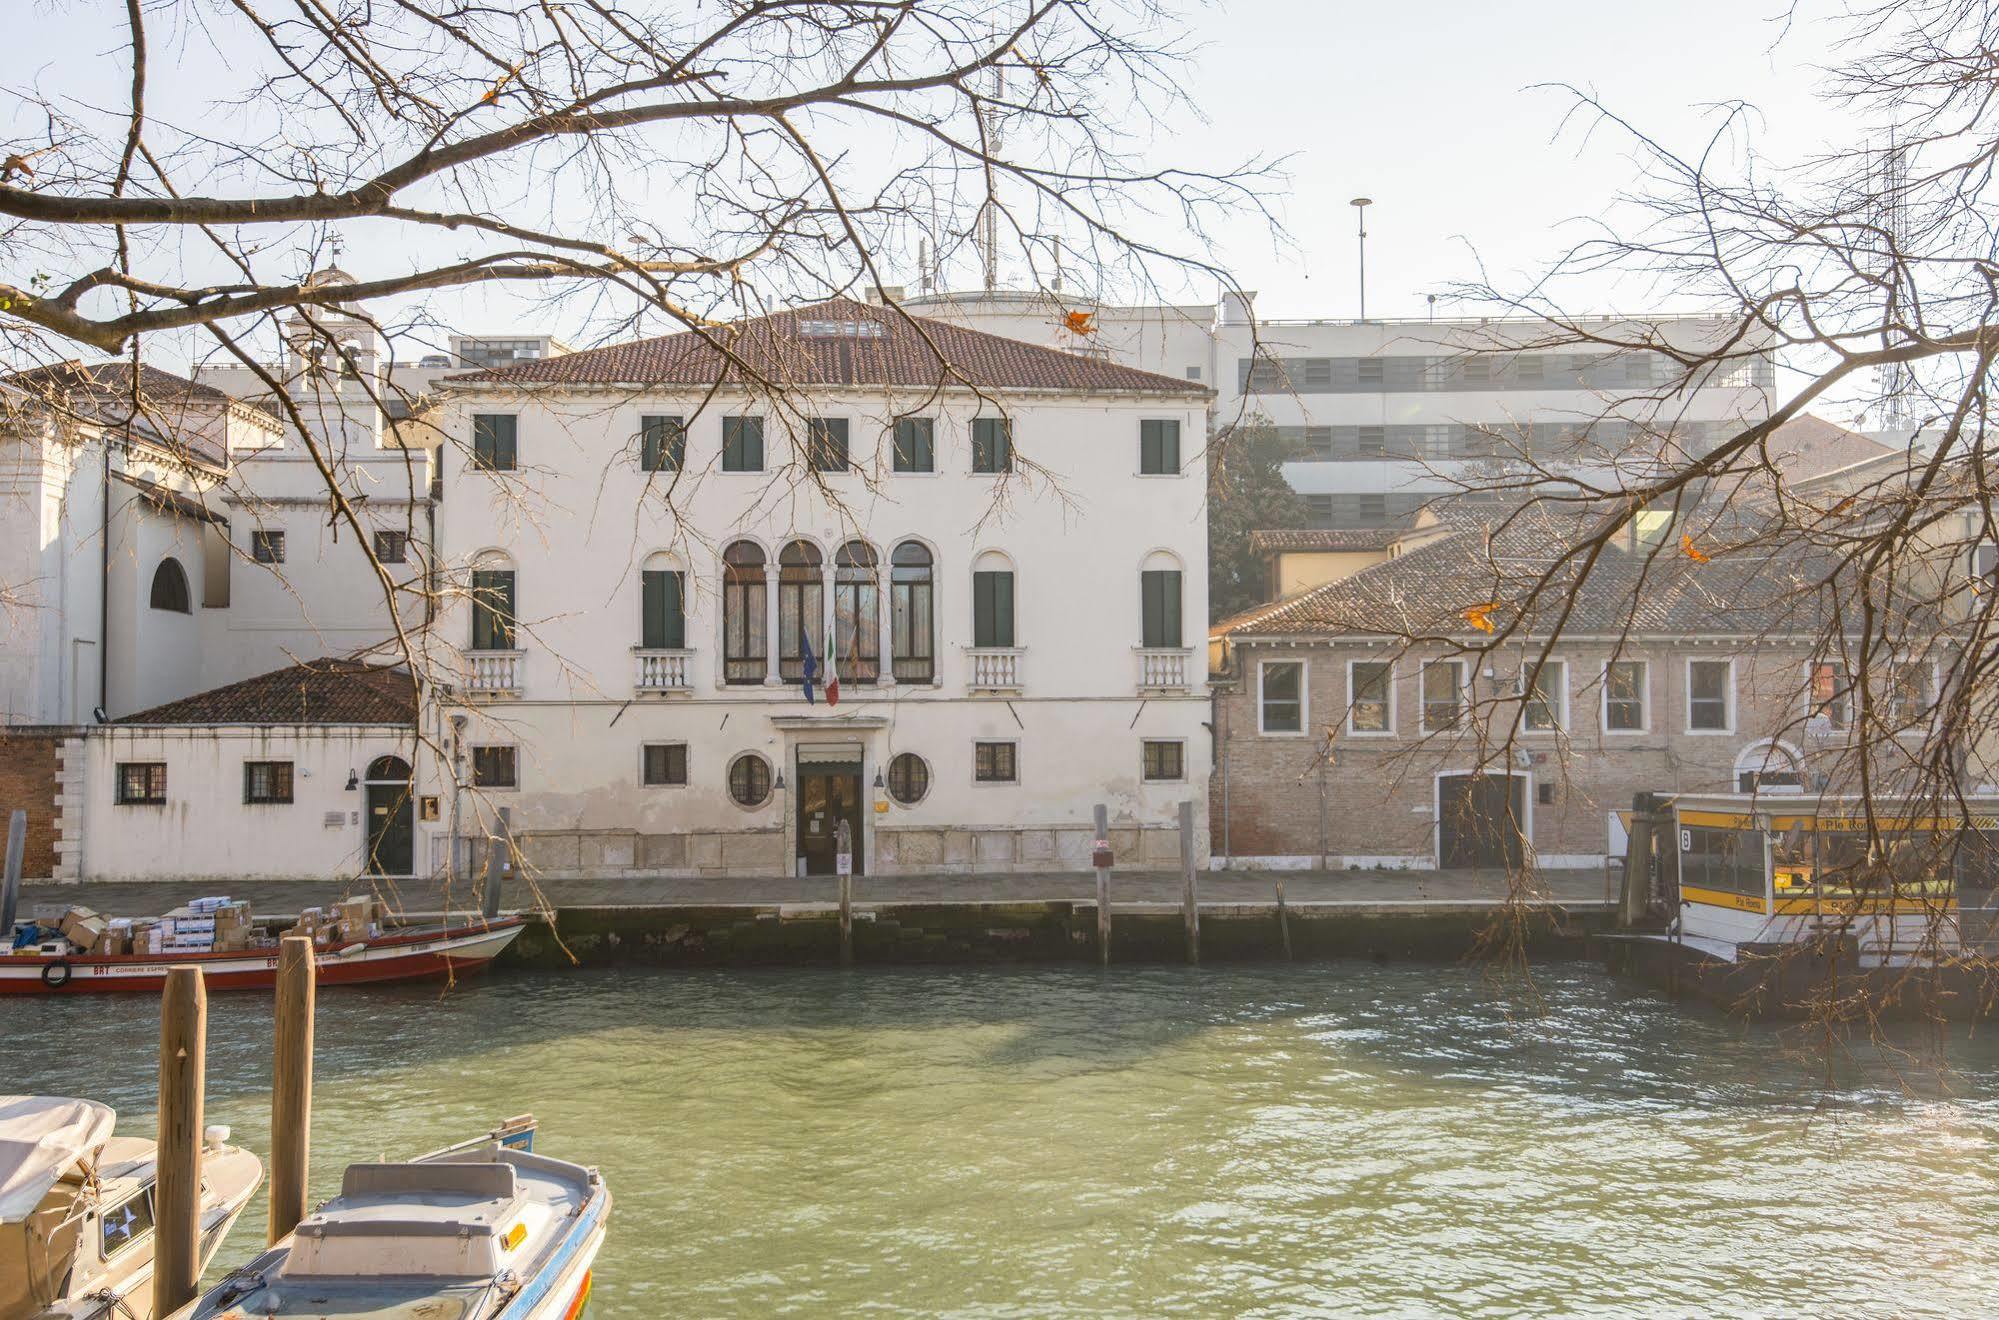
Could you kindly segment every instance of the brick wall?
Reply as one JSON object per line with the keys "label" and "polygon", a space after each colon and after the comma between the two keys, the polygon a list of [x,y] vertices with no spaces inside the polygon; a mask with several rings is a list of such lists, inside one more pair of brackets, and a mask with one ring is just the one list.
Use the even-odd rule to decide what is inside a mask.
{"label": "brick wall", "polygon": [[[1218,722],[1227,764],[1210,781],[1213,851],[1242,859],[1270,858],[1338,865],[1435,865],[1438,776],[1477,769],[1500,774],[1502,752],[1473,731],[1430,734],[1421,728],[1420,654],[1393,657],[1383,648],[1263,644],[1237,647],[1234,676],[1218,695]],[[1752,649],[1704,644],[1627,646],[1619,658],[1648,662],[1646,731],[1608,733],[1602,717],[1602,674],[1609,647],[1578,644],[1557,654],[1568,663],[1566,728],[1563,733],[1522,734],[1515,745],[1529,763],[1510,758],[1530,800],[1528,834],[1536,854],[1548,863],[1589,864],[1607,851],[1607,813],[1630,806],[1634,792],[1734,792],[1738,758],[1767,737],[1780,736],[1800,753],[1800,767],[1808,776],[1835,753],[1800,734],[1807,653],[1766,643]],[[1394,659],[1394,731],[1389,736],[1363,736],[1348,728],[1348,662]],[[1686,661],[1693,658],[1734,661],[1734,729],[1718,733],[1688,731]],[[1301,734],[1270,733],[1258,729],[1258,676],[1262,663],[1304,660],[1307,699]],[[1501,686],[1510,692],[1521,657],[1476,661],[1473,706],[1490,701]]]}
{"label": "brick wall", "polygon": [[25,808],[28,812],[28,830],[23,875],[30,880],[46,880],[55,876],[57,855],[58,750],[68,732],[0,729],[0,846],[4,846],[5,829],[14,809]]}

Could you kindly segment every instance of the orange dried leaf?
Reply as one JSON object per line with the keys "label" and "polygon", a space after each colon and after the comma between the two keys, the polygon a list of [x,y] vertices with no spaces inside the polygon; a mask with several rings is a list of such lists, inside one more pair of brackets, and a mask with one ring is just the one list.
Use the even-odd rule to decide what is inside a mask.
{"label": "orange dried leaf", "polygon": [[1499,602],[1490,602],[1471,606],[1462,611],[1462,616],[1470,626],[1477,630],[1488,634],[1494,632],[1494,625],[1489,615],[1498,607]]}
{"label": "orange dried leaf", "polygon": [[1094,334],[1096,329],[1094,313],[1076,310],[1067,312],[1065,316],[1065,328],[1074,334],[1085,335]]}
{"label": "orange dried leaf", "polygon": [[1710,562],[1710,557],[1696,546],[1691,535],[1683,533],[1681,540],[1681,547],[1683,551],[1689,558],[1698,563],[1705,563]]}

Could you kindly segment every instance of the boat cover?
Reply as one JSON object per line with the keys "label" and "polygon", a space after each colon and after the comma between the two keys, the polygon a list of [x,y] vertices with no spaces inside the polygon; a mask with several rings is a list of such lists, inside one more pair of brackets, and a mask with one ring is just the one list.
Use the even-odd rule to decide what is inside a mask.
{"label": "boat cover", "polygon": [[83,1099],[13,1095],[0,1097],[0,1224],[18,1223],[29,1217],[54,1185],[79,1157],[95,1153],[112,1135],[116,1113],[103,1104]]}

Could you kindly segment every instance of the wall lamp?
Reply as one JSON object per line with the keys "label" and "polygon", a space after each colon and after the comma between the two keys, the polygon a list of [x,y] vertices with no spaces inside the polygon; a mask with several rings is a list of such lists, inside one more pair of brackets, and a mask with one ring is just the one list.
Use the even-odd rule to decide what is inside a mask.
{"label": "wall lamp", "polygon": [[359,783],[357,771],[350,769],[345,786],[346,791],[356,791]]}

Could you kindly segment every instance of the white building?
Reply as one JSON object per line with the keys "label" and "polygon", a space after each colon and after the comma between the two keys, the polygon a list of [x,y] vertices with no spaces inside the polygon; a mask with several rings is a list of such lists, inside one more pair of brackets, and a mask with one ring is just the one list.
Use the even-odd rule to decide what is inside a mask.
{"label": "white building", "polygon": [[[446,711],[468,791],[444,813],[464,838],[503,805],[530,861],[547,875],[832,872],[842,823],[859,872],[1075,869],[1088,865],[1092,804],[1108,804],[1122,864],[1167,864],[1177,856],[1176,807],[1192,799],[1204,830],[1210,748],[1202,644],[1205,626],[1204,385],[841,301],[722,328],[594,350],[451,379],[437,424],[478,461],[445,466],[440,564],[459,595],[441,616],[433,639],[461,676]],[[839,702],[804,698],[807,654],[839,674]]]}
{"label": "white building", "polygon": [[[1525,451],[1557,465],[1578,455],[1577,433],[1588,431],[1585,456],[1655,453],[1667,445],[1699,453],[1769,408],[1775,370],[1769,356],[1744,358],[1737,369],[1685,391],[1665,389],[1676,368],[1663,355],[1550,344],[1561,335],[1552,324],[1532,317],[1443,320],[1259,320],[1249,315],[1252,295],[1227,297],[1218,305],[1107,305],[1064,295],[1000,291],[922,295],[907,301],[920,314],[1213,386],[1215,426],[1271,427],[1302,456],[1286,464],[1285,478],[1308,501],[1316,527],[1355,528],[1396,524],[1474,470]],[[1607,339],[1629,342],[1644,334],[1675,347],[1713,346],[1734,327],[1726,318],[1681,317],[1603,318],[1587,327]]]}

